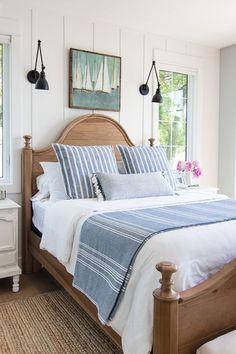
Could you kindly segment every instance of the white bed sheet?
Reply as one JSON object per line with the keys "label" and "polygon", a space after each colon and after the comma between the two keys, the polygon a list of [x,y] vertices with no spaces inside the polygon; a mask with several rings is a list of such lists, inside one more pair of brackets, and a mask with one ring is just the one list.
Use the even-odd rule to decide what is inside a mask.
{"label": "white bed sheet", "polygon": [[44,200],[36,201],[32,201],[33,216],[32,220],[35,227],[42,233],[43,233],[44,225],[44,220],[46,209],[51,206],[54,205],[54,202],[49,201],[49,199],[42,199]]}
{"label": "white bed sheet", "polygon": [[[236,257],[236,220],[231,222],[200,226],[166,232],[153,237],[146,243],[137,256],[131,277],[123,299],[114,318],[110,324],[115,331],[121,335],[124,354],[146,354],[150,352],[152,344],[153,301],[152,292],[158,285],[159,275],[155,268],[156,263],[165,260],[172,261],[178,265],[179,269],[175,276],[175,289],[181,291],[191,287],[206,279],[220,269],[221,266]],[[96,212],[130,209],[165,205],[224,198],[224,196],[193,191],[187,193],[183,192],[178,196],[135,199],[131,200],[99,202],[95,199],[62,201],[56,203],[45,211],[44,222],[44,231],[40,248],[47,250],[55,256],[64,264],[68,272],[73,274],[77,255],[80,233],[84,220]]]}

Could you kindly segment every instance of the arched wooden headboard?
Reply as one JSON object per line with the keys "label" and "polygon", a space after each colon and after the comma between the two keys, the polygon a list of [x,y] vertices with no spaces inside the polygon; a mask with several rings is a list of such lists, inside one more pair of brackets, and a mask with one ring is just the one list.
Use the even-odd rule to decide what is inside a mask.
{"label": "arched wooden headboard", "polygon": [[[85,115],[74,120],[65,128],[56,141],[57,143],[81,146],[96,145],[111,145],[114,147],[117,160],[120,159],[119,153],[115,145],[119,144],[133,146],[133,145],[126,132],[118,122],[108,116],[97,114]],[[28,249],[28,236],[31,229],[31,221],[32,217],[30,197],[37,191],[36,182],[36,177],[42,173],[42,168],[39,162],[46,161],[57,161],[55,153],[51,145],[45,148],[38,150],[33,150],[31,146],[31,135],[24,135],[25,144],[22,155],[22,198],[23,220],[23,246],[24,268],[25,272],[30,272],[32,269],[32,264],[30,264],[30,257]]]}

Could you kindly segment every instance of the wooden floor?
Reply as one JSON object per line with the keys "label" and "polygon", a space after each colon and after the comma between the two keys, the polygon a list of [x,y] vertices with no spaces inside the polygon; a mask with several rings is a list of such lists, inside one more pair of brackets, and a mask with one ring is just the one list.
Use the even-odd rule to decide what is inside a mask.
{"label": "wooden floor", "polygon": [[59,288],[59,286],[51,276],[43,269],[40,272],[28,275],[23,274],[20,278],[20,290],[17,294],[12,292],[12,278],[8,278],[0,279],[0,303],[21,299],[22,299],[51,291]]}

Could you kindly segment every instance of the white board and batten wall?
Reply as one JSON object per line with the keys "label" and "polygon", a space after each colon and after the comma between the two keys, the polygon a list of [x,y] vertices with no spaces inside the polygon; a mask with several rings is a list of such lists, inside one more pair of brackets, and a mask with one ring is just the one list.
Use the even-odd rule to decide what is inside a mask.
{"label": "white board and batten wall", "polygon": [[219,139],[219,186],[220,190],[231,197],[236,198],[236,92],[235,88],[236,76],[236,44],[228,47],[221,49],[220,56],[221,61],[220,68],[220,79],[221,83],[220,88],[220,100]]}
{"label": "white board and batten wall", "polygon": [[[219,91],[219,50],[198,45],[191,43],[158,36],[158,24],[156,34],[150,34],[139,30],[138,21],[136,29],[119,25],[118,18],[116,23],[109,23],[104,13],[104,21],[89,17],[89,4],[83,3],[88,12],[81,13],[58,8],[48,10],[46,2],[22,0],[18,3],[10,0],[3,3],[0,9],[0,34],[3,22],[8,20],[9,32],[13,23],[18,26],[17,75],[20,87],[17,101],[11,103],[14,108],[13,127],[14,135],[13,142],[14,164],[13,169],[14,183],[7,187],[9,195],[18,202],[20,201],[21,186],[20,177],[20,150],[23,145],[22,135],[26,133],[32,134],[32,144],[34,148],[44,147],[54,140],[65,126],[73,119],[83,114],[92,113],[92,111],[68,108],[68,82],[69,48],[75,48],[122,56],[121,99],[121,112],[101,112],[113,117],[123,125],[133,142],[138,145],[143,144],[148,144],[148,138],[157,136],[156,123],[156,113],[159,106],[151,103],[152,93],[145,97],[141,96],[138,90],[140,84],[145,82],[154,57],[158,61],[158,52],[164,53],[168,58],[168,52],[173,60],[182,56],[201,63],[200,67],[201,83],[198,114],[195,118],[194,129],[196,152],[195,158],[199,159],[203,168],[203,174],[202,181],[204,185],[217,186],[218,156],[218,113]],[[26,74],[34,65],[38,39],[42,40],[42,49],[46,70],[46,76],[50,86],[50,91],[36,90],[26,79]],[[153,89],[157,88],[154,82]],[[60,1],[66,3],[66,0]]]}

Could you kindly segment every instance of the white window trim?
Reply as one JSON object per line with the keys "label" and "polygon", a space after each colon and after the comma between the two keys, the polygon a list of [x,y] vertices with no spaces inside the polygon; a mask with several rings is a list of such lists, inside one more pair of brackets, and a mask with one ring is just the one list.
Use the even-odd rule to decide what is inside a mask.
{"label": "white window trim", "polygon": [[8,35],[4,35],[0,34],[0,43],[3,44],[10,44],[11,40],[11,37]]}
{"label": "white window trim", "polygon": [[3,173],[3,177],[0,177],[0,185],[4,184],[5,185],[11,183],[12,170],[10,161],[11,159],[11,125],[10,102],[10,50],[11,52],[10,44],[10,40],[11,40],[10,36],[4,36],[0,35],[0,44],[5,44],[10,46],[7,49],[5,48],[3,60],[3,65],[6,69],[3,73],[3,144],[3,155],[2,153],[3,161],[2,171]]}
{"label": "white window trim", "polygon": [[[10,140],[10,174],[9,181],[3,184],[7,187],[7,193],[18,193],[21,189],[21,185],[19,175],[21,161],[20,157],[22,142],[22,125],[21,102],[21,96],[22,92],[21,85],[21,39],[20,41],[21,28],[18,20],[8,18],[0,17],[0,33],[2,38],[11,38],[9,69],[9,89],[10,93],[9,98],[9,112],[10,116],[9,120]],[[0,185],[4,183],[1,181]]]}
{"label": "white window trim", "polygon": [[[188,75],[188,95],[187,114],[187,133],[186,140],[187,150],[187,154],[186,159],[189,160],[193,159],[193,148],[192,144],[193,140],[193,131],[192,127],[194,119],[194,107],[195,97],[194,97],[196,81],[196,73],[194,72],[186,71],[181,69],[180,71],[177,67],[162,65],[164,66],[159,66],[158,71],[162,70],[166,71],[175,72],[183,74]],[[157,138],[159,142],[159,109],[156,115],[158,124],[157,133]],[[193,80],[189,80],[190,76]]]}
{"label": "white window trim", "polygon": [[[194,84],[194,88],[191,88],[192,94],[192,106],[191,113],[189,110],[188,114],[191,119],[188,119],[187,146],[188,146],[187,155],[188,159],[195,159],[197,154],[196,145],[197,137],[199,129],[197,118],[200,113],[201,115],[202,105],[202,93],[200,90],[203,80],[202,76],[202,72],[203,60],[200,58],[182,54],[173,53],[171,52],[154,49],[153,57],[156,62],[157,70],[163,70],[179,72],[185,74],[193,76]],[[152,126],[152,136],[158,140],[159,109],[153,109]],[[152,87],[154,95],[156,88],[156,81],[153,76],[153,83]]]}

